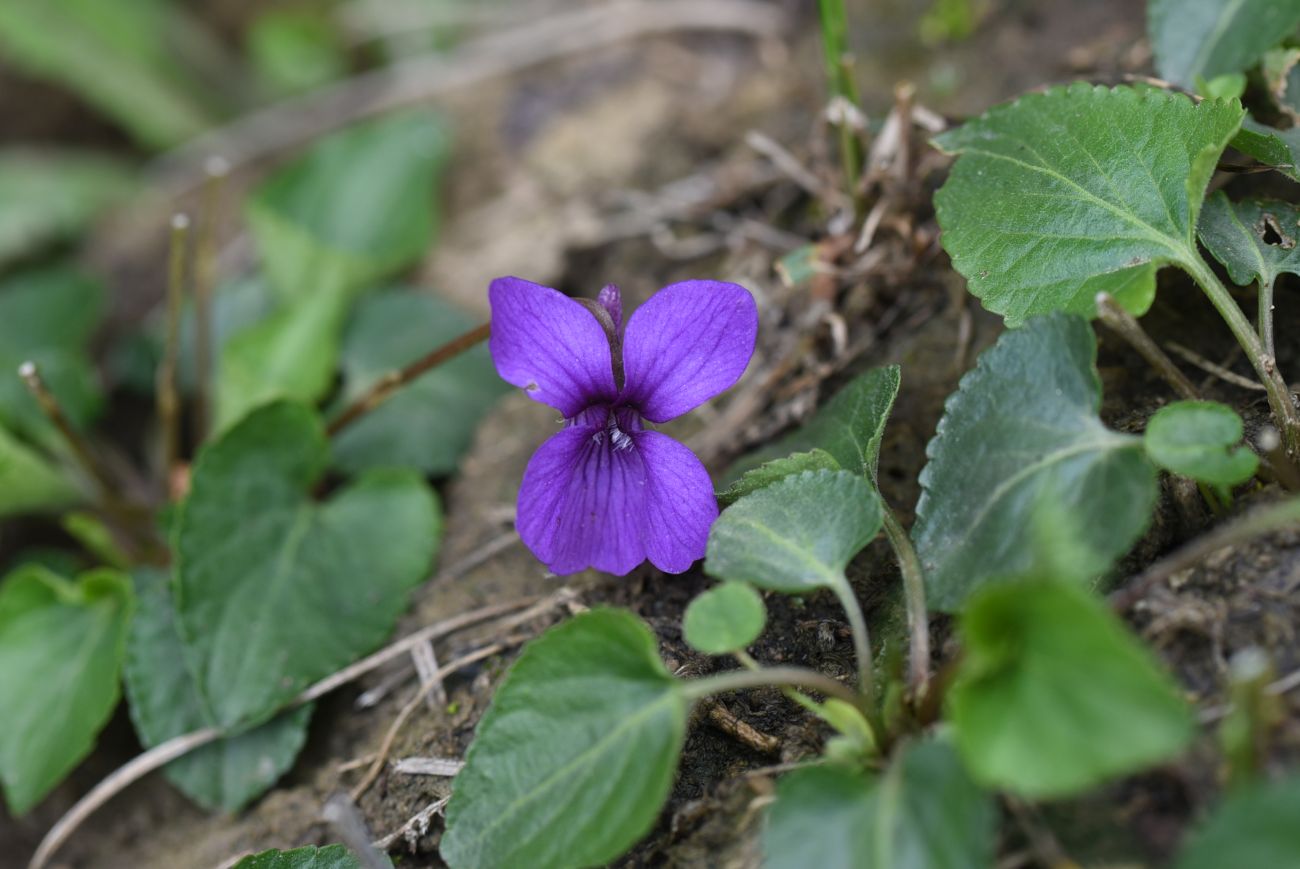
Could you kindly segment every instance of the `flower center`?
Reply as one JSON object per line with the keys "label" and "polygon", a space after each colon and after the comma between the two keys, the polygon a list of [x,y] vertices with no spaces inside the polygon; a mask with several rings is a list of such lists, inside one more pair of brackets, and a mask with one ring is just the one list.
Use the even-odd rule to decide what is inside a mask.
{"label": "flower center", "polygon": [[632,435],[643,430],[643,422],[639,414],[632,407],[622,406],[592,405],[566,421],[566,427],[578,426],[593,429],[592,438],[593,444],[602,445],[607,443],[616,451],[621,451],[631,448],[634,444]]}

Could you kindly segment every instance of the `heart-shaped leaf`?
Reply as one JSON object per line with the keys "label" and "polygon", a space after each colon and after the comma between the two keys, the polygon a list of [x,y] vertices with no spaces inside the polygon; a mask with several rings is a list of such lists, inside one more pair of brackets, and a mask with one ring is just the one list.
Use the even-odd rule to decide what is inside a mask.
{"label": "heart-shaped leaf", "polygon": [[83,573],[74,583],[42,567],[27,565],[12,572],[0,584],[0,779],[9,809],[21,815],[37,803],[92,750],[96,735],[109,718],[118,700],[118,682],[131,606],[131,581],[121,572],[103,569]]}
{"label": "heart-shaped leaf", "polygon": [[1141,770],[1177,755],[1196,732],[1194,721],[1177,688],[1145,649],[1098,599],[1074,583],[1029,579],[991,584],[971,599],[961,619],[961,635],[965,655],[947,701],[957,746],[969,770],[982,784],[1033,799],[1075,794],[1114,777]]}
{"label": "heart-shaped leaf", "polygon": [[990,797],[973,784],[950,747],[938,741],[906,747],[879,777],[860,769],[830,764],[799,769],[781,778],[763,836],[764,866],[769,869],[981,869],[993,864],[997,813]]}
{"label": "heart-shaped leaf", "polygon": [[200,453],[194,465],[190,495],[180,511],[175,534],[178,621],[196,680],[217,725],[227,728],[259,724],[304,687],[374,648],[387,637],[405,605],[408,591],[424,579],[437,548],[441,522],[436,497],[416,474],[393,470],[370,473],[319,504],[308,496],[327,466],[328,446],[320,419],[306,407],[288,402],[278,402],[258,408]]}
{"label": "heart-shaped leaf", "polygon": [[1248,447],[1241,445],[1244,424],[1237,413],[1225,405],[1207,401],[1179,401],[1160,409],[1150,420],[1144,434],[1144,443],[1148,456],[1158,465],[1168,470],[1204,483],[1221,486],[1232,486],[1249,480],[1258,469],[1259,459]]}
{"label": "heart-shaped leaf", "polygon": [[1300,865],[1300,826],[1296,822],[1296,806],[1300,805],[1300,777],[1293,775],[1278,781],[1254,785],[1229,793],[1201,829],[1193,833],[1186,841],[1176,865],[1177,869],[1270,869]]}
{"label": "heart-shaped leaf", "polygon": [[1282,201],[1246,200],[1234,203],[1221,191],[1207,199],[1198,229],[1200,240],[1214,257],[1224,265],[1234,283],[1245,287],[1257,280],[1270,287],[1281,273],[1300,274],[1300,208]]}
{"label": "heart-shaped leaf", "polygon": [[881,438],[900,385],[900,367],[893,365],[867,371],[842,388],[802,426],[768,446],[747,455],[736,462],[728,472],[727,480],[733,483],[748,472],[772,460],[786,458],[795,453],[819,449],[829,454],[843,469],[865,474],[875,480]]}
{"label": "heart-shaped leaf", "polygon": [[341,291],[346,295],[364,289],[417,260],[430,247],[435,229],[434,185],[448,152],[449,138],[443,126],[431,115],[419,113],[398,115],[359,125],[318,141],[304,157],[278,173],[255,192],[248,205],[248,219],[272,283],[285,303]]}
{"label": "heart-shaped leaf", "polygon": [[687,608],[683,620],[683,633],[686,640],[692,647],[706,654],[721,655],[743,650],[757,639],[766,624],[766,610],[761,596],[748,584],[737,582],[725,582],[696,597]]}
{"label": "heart-shaped leaf", "polygon": [[[143,568],[134,574],[138,607],[131,625],[124,671],[125,683],[133,722],[144,746],[152,747],[174,737],[217,724],[186,662],[191,654],[178,632],[167,574]],[[283,714],[254,729],[199,748],[169,764],[163,771],[169,780],[198,803],[209,809],[235,812],[266,790],[288,769],[305,741],[312,707],[305,706]]]}
{"label": "heart-shaped leaf", "polygon": [[1157,494],[1155,470],[1145,457],[1140,438],[1112,432],[1099,421],[1100,383],[1095,367],[1096,341],[1088,324],[1079,317],[1061,314],[1033,319],[1022,328],[1005,333],[962,380],[957,392],[948,399],[937,433],[927,448],[929,461],[920,478],[923,489],[911,534],[925,573],[929,606],[953,612],[972,590],[991,577],[1021,574],[1034,566],[1035,513],[1052,504],[1050,510],[1075,518],[1082,550],[1094,553],[1096,562],[1087,566],[1087,575],[1098,576],[1136,541],[1147,525]]}
{"label": "heart-shaped leaf", "polygon": [[[485,345],[481,345],[434,369],[402,388],[396,395],[340,433],[333,445],[336,465],[349,471],[378,466],[415,467],[429,474],[445,474],[454,470],[484,414],[509,387],[496,373]],[[476,321],[452,306],[424,293],[394,291],[367,297],[358,304],[346,334],[341,360],[344,376],[343,402],[347,403],[364,393],[380,378],[474,327]]]}
{"label": "heart-shaped leaf", "polygon": [[739,499],[792,475],[806,471],[825,470],[840,470],[841,466],[829,453],[821,449],[813,449],[807,452],[795,453],[785,457],[770,460],[748,471],[723,491],[716,494],[720,507],[728,507]]}
{"label": "heart-shaped leaf", "polygon": [[331,845],[323,847],[303,847],[288,851],[270,850],[246,857],[234,865],[234,869],[362,869],[360,862],[341,845]]}
{"label": "heart-shaped leaf", "polygon": [[1199,264],[1193,236],[1205,190],[1218,158],[1241,124],[1243,112],[1238,102],[1203,101],[1199,105],[1182,95],[1155,90],[1075,84],[1021,97],[933,140],[944,151],[960,155],[935,201],[945,249],[984,306],[1015,326],[1034,314],[1064,311],[1093,316],[1097,292],[1107,291],[1134,313],[1144,313],[1154,299],[1154,275],[1160,264]]}
{"label": "heart-shaped leaf", "polygon": [[508,673],[481,722],[446,810],[447,829],[441,844],[441,857],[456,869],[513,866],[541,869],[603,865],[621,854],[649,830],[669,792],[683,741],[689,704],[679,682],[670,675],[659,658],[656,639],[645,624],[625,610],[597,609],[578,616],[530,643]]}
{"label": "heart-shaped leaf", "polygon": [[332,290],[287,306],[254,325],[235,334],[221,350],[218,364],[216,428],[222,432],[243,417],[250,409],[275,399],[288,398],[311,404],[324,395],[334,382],[342,330],[351,303],[344,292]]}
{"label": "heart-shaped leaf", "polygon": [[838,588],[846,582],[844,571],[851,559],[876,536],[882,525],[881,500],[863,476],[847,471],[819,470],[789,476],[736,502],[723,512],[710,531],[704,567],[706,573],[724,580],[733,580],[788,593],[800,593],[822,588]]}
{"label": "heart-shaped leaf", "polygon": [[1198,78],[1208,80],[1225,74],[1243,72],[1253,66],[1266,51],[1279,43],[1300,24],[1300,3],[1291,0],[1150,0],[1148,7],[1148,28],[1158,72],[1164,79],[1189,88],[1196,87]]}

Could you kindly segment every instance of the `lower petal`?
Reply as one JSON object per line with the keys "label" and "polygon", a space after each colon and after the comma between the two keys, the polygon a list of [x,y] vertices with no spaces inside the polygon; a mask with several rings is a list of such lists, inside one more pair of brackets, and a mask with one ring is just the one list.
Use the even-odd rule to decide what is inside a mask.
{"label": "lower petal", "polygon": [[641,456],[633,446],[616,450],[604,429],[579,426],[566,428],[546,441],[530,459],[520,486],[516,526],[525,545],[557,575],[575,573],[589,567],[617,575],[627,574],[647,557],[643,541],[645,472]]}
{"label": "lower petal", "polygon": [[710,528],[718,516],[718,507],[711,480],[704,466],[689,448],[668,436],[655,431],[644,431],[633,435],[637,450],[644,465],[644,545],[649,560],[662,571],[669,573],[683,573],[696,561],[704,557]]}

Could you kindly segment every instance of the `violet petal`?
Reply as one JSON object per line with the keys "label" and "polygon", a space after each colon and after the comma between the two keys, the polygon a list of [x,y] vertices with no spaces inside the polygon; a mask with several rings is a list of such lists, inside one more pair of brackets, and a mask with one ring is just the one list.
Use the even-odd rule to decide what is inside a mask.
{"label": "violet petal", "polygon": [[742,375],[753,353],[758,325],[757,307],[749,291],[734,283],[698,280],[672,284],[660,290],[629,317],[623,343],[625,382],[622,400],[638,409],[642,416],[654,422],[664,422],[683,414],[732,386]]}
{"label": "violet petal", "polygon": [[491,282],[489,296],[492,312],[489,348],[498,372],[504,380],[527,391],[531,398],[554,407],[568,418],[592,404],[611,401],[616,394],[609,342],[596,318],[580,304],[557,291],[516,277],[502,277]]}
{"label": "violet petal", "polygon": [[647,557],[643,541],[645,472],[639,451],[630,444],[621,449],[615,449],[604,427],[569,426],[546,441],[530,459],[519,492],[516,526],[525,545],[556,574],[567,575],[591,567],[616,575],[627,574]]}
{"label": "violet petal", "polygon": [[673,574],[685,572],[696,561],[704,557],[710,528],[719,515],[712,482],[704,466],[690,449],[667,435],[652,430],[634,434],[635,448],[645,466],[644,510],[645,514],[643,533],[648,558],[660,570]]}

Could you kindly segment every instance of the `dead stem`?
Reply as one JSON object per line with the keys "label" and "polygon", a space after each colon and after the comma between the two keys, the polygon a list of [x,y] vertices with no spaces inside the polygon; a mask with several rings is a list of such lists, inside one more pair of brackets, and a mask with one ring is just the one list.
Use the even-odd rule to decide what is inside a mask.
{"label": "dead stem", "polygon": [[487,339],[490,333],[490,324],[483,324],[443,345],[399,370],[390,372],[376,381],[368,391],[359,397],[333,420],[327,427],[328,436],[333,437],[363,416],[378,407],[403,386],[430,370],[448,361]]}
{"label": "dead stem", "polygon": [[45,383],[35,362],[25,361],[18,369],[19,375],[47,418],[57,429],[83,469],[96,484],[106,505],[120,503],[115,482],[95,458],[87,443],[72,425],[57,399]]}
{"label": "dead stem", "polygon": [[377,779],[387,761],[397,735],[428,694],[432,684],[440,684],[444,678],[465,667],[494,656],[513,646],[524,643],[529,637],[522,634],[515,634],[463,656],[440,668],[434,675],[430,684],[420,686],[403,707],[386,733],[366,773],[350,793],[353,800],[359,800]]}
{"label": "dead stem", "polygon": [[1180,397],[1191,400],[1200,399],[1200,394],[1192,383],[1150,337],[1132,314],[1117,303],[1113,296],[1105,292],[1096,294],[1096,303],[1098,315],[1102,322],[1123,339],[1169,384]]}
{"label": "dead stem", "polygon": [[[88,817],[119,793],[146,775],[202,746],[221,738],[224,732],[217,728],[207,728],[173,738],[139,755],[109,775],[76,803],[48,831],[28,864],[28,869],[42,869],[57,850]],[[522,610],[528,612],[544,604],[563,602],[567,597],[557,594],[541,602],[536,597],[522,598],[464,613],[425,627],[395,642],[362,660],[319,681],[302,692],[285,705],[286,710],[314,700],[404,654],[420,643],[445,636],[468,627]],[[445,676],[475,661],[466,657],[445,665],[440,671]]]}

